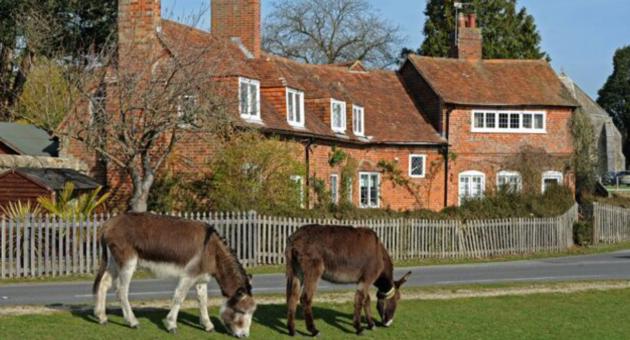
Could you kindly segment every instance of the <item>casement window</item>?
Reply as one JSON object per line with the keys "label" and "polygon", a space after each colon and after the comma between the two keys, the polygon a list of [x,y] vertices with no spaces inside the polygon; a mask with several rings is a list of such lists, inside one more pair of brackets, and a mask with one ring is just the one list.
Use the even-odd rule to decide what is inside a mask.
{"label": "casement window", "polygon": [[472,132],[490,132],[513,133],[546,133],[546,113],[542,111],[538,112],[530,111],[502,111],[480,110],[474,110],[472,113]]}
{"label": "casement window", "polygon": [[177,106],[177,115],[180,125],[184,125],[191,124],[195,118],[195,114],[197,107],[197,97],[190,95],[186,95],[179,98]]}
{"label": "casement window", "polygon": [[90,123],[100,122],[104,119],[106,111],[106,91],[104,86],[100,86],[90,97],[88,110],[90,115]]}
{"label": "casement window", "polygon": [[466,171],[459,174],[459,202],[460,204],[466,200],[482,198],[484,194],[485,188],[485,176],[482,172],[476,171]]}
{"label": "casement window", "polygon": [[379,208],[380,200],[380,174],[372,172],[359,172],[360,192],[360,208]]}
{"label": "casement window", "polygon": [[561,172],[555,171],[547,171],[543,173],[542,178],[542,187],[541,189],[543,193],[549,188],[556,185],[562,185],[563,183],[563,175]]}
{"label": "casement window", "polygon": [[411,154],[409,157],[409,176],[413,178],[425,178],[426,162],[426,155]]}
{"label": "casement window", "polygon": [[338,180],[338,175],[334,174],[330,176],[330,187],[331,199],[334,204],[337,204],[339,199]]}
{"label": "casement window", "polygon": [[345,102],[332,99],[331,102],[331,129],[335,132],[341,133],[345,133],[346,127],[346,104]]}
{"label": "casement window", "polygon": [[304,107],[304,92],[296,90],[287,88],[286,92],[287,114],[287,120],[290,125],[297,127],[304,127],[305,122]]}
{"label": "casement window", "polygon": [[353,131],[354,135],[359,136],[364,136],[364,108],[359,106],[353,105]]}
{"label": "casement window", "polygon": [[304,189],[304,176],[294,175],[290,177],[294,183],[298,194],[300,206],[302,208],[306,207],[304,202],[305,200]]}
{"label": "casement window", "polygon": [[260,121],[260,82],[256,80],[244,78],[239,78],[239,91],[240,113],[241,117],[247,120]]}
{"label": "casement window", "polygon": [[506,190],[509,192],[520,192],[522,189],[522,177],[519,172],[511,171],[501,171],[497,173],[497,188],[501,190]]}

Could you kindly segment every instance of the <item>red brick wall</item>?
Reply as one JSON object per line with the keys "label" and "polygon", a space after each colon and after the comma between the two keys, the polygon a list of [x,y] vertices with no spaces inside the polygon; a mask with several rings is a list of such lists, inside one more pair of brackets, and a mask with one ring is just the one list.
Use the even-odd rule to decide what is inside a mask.
{"label": "red brick wall", "polygon": [[145,63],[149,53],[155,48],[156,40],[155,38],[156,30],[160,25],[161,19],[161,0],[118,0],[118,33],[119,55],[121,65],[131,65],[135,63]]}
{"label": "red brick wall", "polygon": [[274,111],[278,114],[280,119],[285,120],[287,119],[286,89],[285,87],[275,87],[271,88],[261,88],[261,95],[267,103],[273,107]]}
{"label": "red brick wall", "polygon": [[[514,158],[526,146],[542,149],[559,159],[567,159],[573,152],[572,138],[569,124],[572,114],[572,108],[533,108],[532,110],[546,110],[546,133],[489,133],[471,132],[472,115],[471,108],[457,108],[450,113],[449,136],[450,151],[456,155],[456,160],[449,163],[449,205],[458,205],[458,181],[459,173],[470,170],[476,170],[486,173],[486,191],[496,189],[496,172],[503,170],[514,170],[505,168],[505,164]],[[565,184],[573,186],[573,175],[565,172]],[[547,170],[556,170],[562,172],[566,169],[540,169],[541,173]]]}
{"label": "red brick wall", "polygon": [[211,33],[218,38],[224,38],[239,37],[246,48],[253,53],[255,57],[259,57],[261,52],[261,9],[260,0],[211,0]]}
{"label": "red brick wall", "polygon": [[[412,194],[408,189],[401,186],[396,186],[382,174],[380,192],[381,198],[380,207],[396,210],[407,210],[423,208],[438,210],[443,209],[444,197],[444,164],[442,155],[435,148],[409,147],[395,147],[375,146],[365,147],[346,145],[347,146],[336,146],[358,161],[359,166],[353,180],[353,205],[358,206],[360,198],[360,194],[358,172],[364,171],[373,172],[378,172],[377,163],[382,160],[395,162],[405,178],[410,180],[412,190],[418,194]],[[310,160],[310,175],[324,180],[329,191],[330,189],[329,175],[338,174],[340,196],[344,192],[341,182],[341,166],[330,167],[329,158],[332,151],[332,145],[313,145]],[[425,178],[412,178],[408,177],[409,169],[409,154],[427,154],[426,169],[427,174]]]}

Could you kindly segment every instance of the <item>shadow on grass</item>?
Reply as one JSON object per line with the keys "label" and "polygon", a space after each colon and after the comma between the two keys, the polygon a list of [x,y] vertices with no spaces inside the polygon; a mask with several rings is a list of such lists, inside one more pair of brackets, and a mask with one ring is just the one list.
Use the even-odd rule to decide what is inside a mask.
{"label": "shadow on grass", "polygon": [[[142,328],[143,320],[147,320],[165,332],[168,332],[163,322],[169,311],[168,309],[148,308],[133,308],[134,313]],[[178,326],[184,325],[206,333],[204,328],[200,325],[198,316],[181,310],[178,315]],[[95,324],[99,324],[98,319],[92,313],[92,311],[85,308],[76,308],[70,307],[70,313],[74,316]],[[122,309],[118,308],[110,309],[108,307],[107,312],[108,318],[108,324],[123,327],[129,327],[124,321],[120,322],[112,319],[111,316],[116,316],[123,319]],[[219,319],[211,316],[211,320],[215,327],[215,332],[226,335],[230,335]],[[69,307],[65,305],[65,310]]]}
{"label": "shadow on grass", "polygon": [[[284,335],[288,335],[286,320],[286,316],[287,310],[285,305],[259,305],[254,316],[254,321],[259,324],[272,330]],[[313,306],[313,312],[316,326],[318,322],[323,322],[347,334],[354,334],[355,331],[352,325],[352,321],[353,315],[330,309]],[[296,315],[296,327],[299,334],[307,336],[311,334],[300,330],[305,329],[302,309],[298,308]]]}

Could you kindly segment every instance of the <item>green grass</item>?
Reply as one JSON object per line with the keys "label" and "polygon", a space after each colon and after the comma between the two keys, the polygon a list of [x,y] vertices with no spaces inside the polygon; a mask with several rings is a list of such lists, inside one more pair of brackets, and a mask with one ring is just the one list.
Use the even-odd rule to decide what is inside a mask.
{"label": "green grass", "polygon": [[[387,329],[380,327],[373,331],[366,331],[365,339],[456,339],[626,339],[630,333],[628,318],[630,311],[630,289],[623,290],[595,291],[567,294],[539,294],[535,295],[422,301],[418,300],[402,301],[393,326]],[[163,328],[161,321],[166,315],[167,310],[137,309],[136,314],[140,321],[140,329],[132,330],[125,326],[119,310],[110,316],[110,323],[106,326],[97,325],[89,312],[63,312],[47,315],[0,317],[0,333],[3,339],[112,339],[116,338],[151,339],[170,337]],[[317,325],[325,339],[354,339],[351,322],[352,304],[334,304],[320,303],[316,301],[314,310]],[[255,315],[251,339],[274,339],[286,337],[285,305],[260,305]],[[178,333],[172,338],[183,339],[199,338],[208,336],[198,327],[197,310],[185,310],[181,312]],[[225,330],[214,316],[213,321],[217,329],[211,338],[226,338]],[[298,331],[305,332],[304,322],[300,319],[297,323]],[[217,309],[213,308],[210,315],[217,316]]]}

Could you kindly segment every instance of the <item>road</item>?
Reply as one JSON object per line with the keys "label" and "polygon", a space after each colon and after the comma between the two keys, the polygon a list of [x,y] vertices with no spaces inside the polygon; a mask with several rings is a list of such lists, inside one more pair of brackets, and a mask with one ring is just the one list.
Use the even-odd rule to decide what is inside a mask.
{"label": "road", "polygon": [[[511,282],[540,282],[630,279],[630,249],[603,254],[563,257],[532,260],[475,264],[443,265],[398,269],[395,274],[396,279],[410,269],[413,273],[406,286],[429,286],[496,283]],[[31,284],[0,285],[0,306],[15,305],[43,305],[92,303],[91,282],[75,282],[71,283]],[[175,286],[175,280],[132,280],[129,299],[140,300],[169,299]],[[283,274],[254,275],[254,293],[283,293],[285,285]],[[319,290],[329,290],[349,288],[353,289],[355,285],[336,285],[321,281]],[[216,283],[212,282],[209,287],[209,295],[220,295]],[[110,292],[109,300],[114,295]]]}

